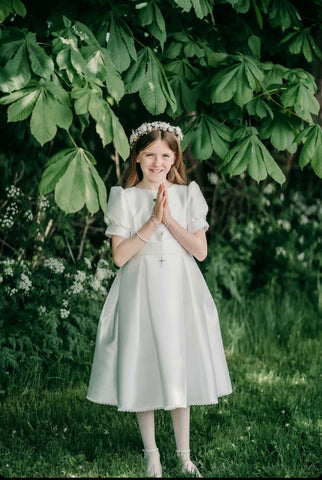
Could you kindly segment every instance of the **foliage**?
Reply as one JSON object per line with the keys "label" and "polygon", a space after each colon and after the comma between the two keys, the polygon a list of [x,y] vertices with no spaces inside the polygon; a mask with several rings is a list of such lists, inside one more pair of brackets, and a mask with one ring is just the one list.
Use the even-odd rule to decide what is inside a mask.
{"label": "foliage", "polygon": [[[309,164],[317,176],[322,177],[321,157],[322,143],[321,127],[315,123],[320,107],[315,96],[317,89],[311,64],[322,56],[316,40],[321,30],[321,11],[317,0],[311,2],[312,21],[303,15],[306,8],[295,1],[259,0],[177,0],[137,2],[96,2],[95,11],[87,3],[69,2],[69,6],[60,3],[54,12],[46,4],[40,9],[33,3],[25,12],[20,0],[6,0],[1,11],[3,26],[0,41],[0,88],[3,93],[0,104],[7,105],[7,122],[24,123],[39,146],[51,145],[56,153],[49,159],[40,188],[41,195],[54,190],[57,203],[65,212],[76,212],[86,206],[92,214],[104,208],[106,192],[96,168],[91,146],[87,145],[86,132],[94,128],[103,148],[113,148],[125,161],[130,153],[126,133],[137,119],[136,110],[145,111],[145,115],[162,115],[181,125],[185,134],[183,148],[191,147],[192,155],[201,160],[211,159],[226,175],[238,175],[247,171],[258,183],[269,176],[282,185],[286,178],[277,152],[301,153],[299,163],[302,169]],[[39,27],[34,29],[33,16],[39,19]],[[306,61],[306,69],[298,67]]]}
{"label": "foliage", "polygon": [[11,377],[18,378],[33,379],[39,375],[56,376],[63,365],[76,369],[84,366],[90,359],[100,311],[112,278],[115,274],[114,270],[106,260],[101,259],[96,266],[92,266],[88,257],[74,265],[68,265],[61,259],[54,257],[48,257],[39,265],[19,259],[1,260],[0,267],[1,293],[0,312],[2,334],[1,339],[0,370],[2,389],[6,386]]}
{"label": "foliage", "polygon": [[[259,192],[260,187],[253,183],[247,184],[244,179],[239,195],[236,187],[228,186],[218,175],[211,173],[208,175],[211,183],[215,183],[218,197],[229,197],[229,190],[233,191],[234,199],[238,196],[238,208],[235,206],[235,213],[222,220],[225,224],[225,229],[218,225],[218,231],[214,231],[212,240],[209,244],[208,259],[204,268],[207,282],[216,300],[233,297],[241,304],[245,301],[245,297],[252,291],[258,292],[274,284],[281,291],[295,292],[299,290],[310,298],[318,311],[322,312],[321,264],[322,232],[322,198],[318,196],[315,188],[308,188],[304,195],[298,186],[289,185],[287,189],[282,189],[272,182],[268,182]],[[222,204],[216,207],[224,211],[224,205]]]}
{"label": "foliage", "polygon": [[[74,372],[83,368],[91,359],[99,315],[116,270],[112,260],[109,243],[105,241],[97,250],[88,241],[75,244],[75,230],[55,204],[51,204],[45,197],[36,199],[26,194],[18,187],[12,186],[7,189],[7,196],[3,214],[0,218],[0,231],[4,233],[4,245],[13,252],[10,258],[0,258],[0,324],[1,332],[0,374],[2,392],[13,379],[34,382],[36,377],[55,377],[60,369],[64,366]],[[81,248],[82,256],[77,260],[76,252]]]}

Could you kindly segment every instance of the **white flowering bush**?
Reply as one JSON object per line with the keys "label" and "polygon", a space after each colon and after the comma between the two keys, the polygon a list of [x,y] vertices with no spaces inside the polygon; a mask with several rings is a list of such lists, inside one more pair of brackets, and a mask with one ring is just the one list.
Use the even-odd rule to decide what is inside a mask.
{"label": "white flowering bush", "polygon": [[115,268],[106,260],[102,259],[89,268],[89,259],[80,261],[75,265],[71,265],[61,258],[50,257],[37,264],[20,259],[0,259],[0,327],[1,331],[0,342],[0,364],[2,383],[6,384],[12,376],[31,377],[37,374],[56,375],[62,365],[82,367],[91,362],[96,331],[99,315],[115,273]]}
{"label": "white flowering bush", "polygon": [[111,257],[110,244],[104,237],[104,226],[101,236],[96,234],[95,240],[100,241],[100,245],[94,247],[91,241],[84,242],[84,251],[80,259],[75,258],[79,247],[79,235],[76,228],[72,225],[73,218],[59,212],[52,199],[27,194],[15,184],[3,189],[5,195],[0,206],[0,238],[2,250],[0,256],[0,372],[2,392],[10,381],[33,382],[35,378],[40,377],[44,379],[61,375],[64,369],[75,373],[88,368],[92,359],[98,319],[116,270]]}
{"label": "white flowering bush", "polygon": [[252,291],[256,292],[267,286],[275,286],[279,291],[288,290],[299,290],[308,294],[322,312],[322,276],[321,272],[322,262],[322,202],[318,184],[313,184],[308,187],[310,175],[302,187],[297,184],[296,173],[294,173],[294,184],[283,188],[271,182],[262,186],[240,180],[236,182],[228,182],[217,173],[212,172],[207,175],[209,183],[217,189],[212,197],[216,199],[215,206],[210,205],[216,214],[211,236],[208,235],[209,247],[207,259],[203,267],[208,284],[217,299],[224,297],[233,297],[241,302]]}

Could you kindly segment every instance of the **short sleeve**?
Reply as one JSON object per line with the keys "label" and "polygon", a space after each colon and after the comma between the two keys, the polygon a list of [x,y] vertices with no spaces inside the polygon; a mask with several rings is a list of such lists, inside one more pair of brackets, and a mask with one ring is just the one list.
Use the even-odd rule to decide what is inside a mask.
{"label": "short sleeve", "polygon": [[130,213],[126,198],[124,192],[123,188],[120,186],[115,186],[111,188],[107,204],[106,214],[104,218],[105,223],[107,224],[107,228],[105,232],[106,236],[110,238],[114,235],[118,235],[128,239],[131,235],[131,228]]}
{"label": "short sleeve", "polygon": [[194,233],[202,229],[208,230],[209,226],[208,222],[206,221],[206,217],[208,210],[208,206],[199,186],[195,181],[191,181],[188,186],[187,197],[187,227],[188,231]]}

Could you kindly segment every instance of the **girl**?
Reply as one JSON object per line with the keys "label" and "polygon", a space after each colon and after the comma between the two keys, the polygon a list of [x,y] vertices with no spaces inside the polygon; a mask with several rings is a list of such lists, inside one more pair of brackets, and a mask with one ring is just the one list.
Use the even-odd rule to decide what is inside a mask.
{"label": "girl", "polygon": [[209,226],[206,220],[208,206],[197,183],[193,180],[187,186],[180,143],[182,136],[181,129],[162,122],[153,122],[140,126],[130,137],[131,154],[126,187],[112,186],[108,200],[106,220],[107,226],[106,235],[112,238],[113,261],[119,268],[103,308],[98,327],[95,351],[87,398],[93,402],[118,406],[119,411],[135,411],[142,437],[148,476],[163,477],[159,451],[155,441],[154,410],[161,409],[170,410],[174,431],[177,452],[183,472],[202,476],[190,458],[189,439],[190,405],[217,404],[219,397],[231,393],[231,383],[224,352],[216,306],[194,257],[200,261],[205,260],[207,253],[206,232]]}

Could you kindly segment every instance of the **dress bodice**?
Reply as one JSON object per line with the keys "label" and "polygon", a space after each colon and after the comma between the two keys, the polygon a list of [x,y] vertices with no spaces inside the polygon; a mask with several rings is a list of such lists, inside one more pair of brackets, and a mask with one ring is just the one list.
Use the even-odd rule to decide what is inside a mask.
{"label": "dress bodice", "polygon": [[[117,235],[129,238],[144,225],[151,216],[157,193],[156,191],[143,189],[132,187],[124,189],[120,186],[116,186],[111,188],[107,206],[107,212],[105,217],[105,221],[107,225],[106,234],[109,238],[113,235]],[[189,231],[195,232],[201,229],[207,230],[210,227],[206,220],[208,206],[198,184],[194,180],[188,185],[173,184],[167,189],[170,211],[173,218]],[[160,224],[155,230],[151,236],[148,243],[143,249],[145,252],[157,250],[156,244],[161,242],[171,250],[176,248],[178,244],[177,240],[173,236],[164,224]]]}

